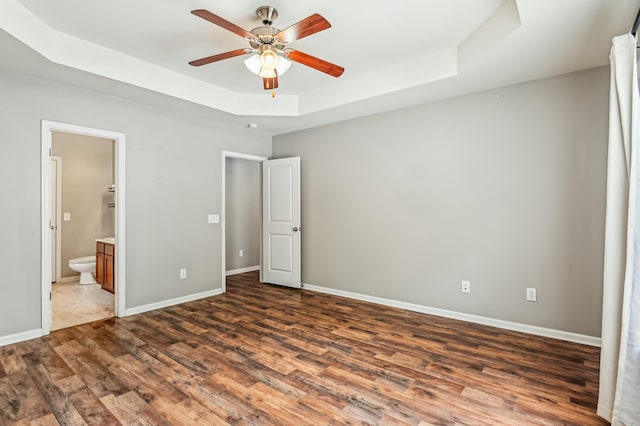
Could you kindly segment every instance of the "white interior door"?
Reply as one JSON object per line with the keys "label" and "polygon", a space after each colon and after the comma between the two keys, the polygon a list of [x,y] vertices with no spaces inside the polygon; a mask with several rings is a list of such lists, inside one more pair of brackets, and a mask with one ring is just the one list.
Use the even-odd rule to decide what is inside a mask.
{"label": "white interior door", "polygon": [[263,161],[263,245],[262,278],[263,282],[288,286],[297,288],[301,288],[301,226],[300,219],[301,215],[300,202],[300,157]]}

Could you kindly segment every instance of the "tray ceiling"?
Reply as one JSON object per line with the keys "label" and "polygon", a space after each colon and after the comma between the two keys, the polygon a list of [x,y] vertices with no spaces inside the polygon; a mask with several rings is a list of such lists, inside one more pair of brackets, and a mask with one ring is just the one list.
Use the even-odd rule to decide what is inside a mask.
{"label": "tray ceiling", "polygon": [[[321,13],[333,27],[291,44],[294,48],[343,66],[347,70],[338,80],[297,63],[281,78],[275,98],[262,89],[262,81],[246,69],[240,57],[195,68],[187,64],[189,60],[248,46],[246,41],[234,34],[190,14],[193,9],[207,9],[249,30],[260,24],[253,11],[265,2],[238,0],[232,2],[147,0],[82,0],[3,0],[0,10],[0,29],[53,63],[167,95],[238,116],[271,118],[274,133],[305,126],[394,109],[495,87],[606,65],[611,37],[629,31],[640,2],[632,0],[421,0],[350,2],[327,0],[320,2],[271,1],[280,14],[273,26],[284,28],[314,13]],[[297,124],[286,118],[305,118]]]}

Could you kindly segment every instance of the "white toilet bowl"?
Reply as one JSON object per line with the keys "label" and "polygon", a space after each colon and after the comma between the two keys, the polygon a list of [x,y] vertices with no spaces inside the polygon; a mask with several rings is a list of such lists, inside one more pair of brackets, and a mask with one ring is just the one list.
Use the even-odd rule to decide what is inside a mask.
{"label": "white toilet bowl", "polygon": [[92,284],[96,283],[94,276],[96,269],[96,256],[87,256],[69,260],[69,267],[75,271],[80,272],[80,284]]}

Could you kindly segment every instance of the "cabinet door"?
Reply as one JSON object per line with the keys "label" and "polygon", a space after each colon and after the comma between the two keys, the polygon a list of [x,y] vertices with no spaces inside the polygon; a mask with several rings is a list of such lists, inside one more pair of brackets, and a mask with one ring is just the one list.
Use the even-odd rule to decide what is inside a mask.
{"label": "cabinet door", "polygon": [[104,289],[113,293],[114,291],[114,256],[105,254],[104,257],[104,261],[105,277],[103,287]]}
{"label": "cabinet door", "polygon": [[97,283],[104,285],[105,272],[104,269],[104,253],[103,253],[99,251],[96,254],[96,274],[95,278]]}

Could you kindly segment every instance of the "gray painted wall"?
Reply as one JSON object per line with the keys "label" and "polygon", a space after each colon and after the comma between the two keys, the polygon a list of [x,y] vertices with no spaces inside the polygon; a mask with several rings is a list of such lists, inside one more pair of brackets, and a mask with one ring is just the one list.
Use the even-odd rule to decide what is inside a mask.
{"label": "gray painted wall", "polygon": [[96,247],[95,238],[114,236],[115,228],[115,210],[107,205],[114,202],[114,193],[107,191],[114,182],[114,144],[112,140],[60,132],[52,132],[52,151],[53,155],[62,157],[62,213],[67,212],[71,213],[71,221],[62,221],[61,234],[61,263],[62,277],[79,276],[79,273],[69,268],[69,260],[78,257],[95,255]]}
{"label": "gray painted wall", "polygon": [[[600,336],[606,159],[608,124],[608,70],[602,68],[481,93],[409,109],[274,137],[273,157],[302,156],[302,222],[304,229],[302,251],[302,279],[306,283],[482,316],[596,336]],[[538,302],[525,301],[525,287],[537,287]],[[471,280],[471,294],[460,293],[461,280]]]}
{"label": "gray painted wall", "polygon": [[[126,247],[127,307],[133,307],[206,291],[221,288],[221,226],[207,224],[207,214],[221,213],[221,151],[228,150],[269,157],[271,153],[271,139],[225,123],[223,114],[186,114],[183,109],[166,108],[52,82],[9,71],[0,71],[0,142],[5,161],[0,171],[3,204],[0,210],[0,222],[4,224],[0,241],[0,260],[3,274],[0,283],[0,337],[41,328],[40,181],[41,120],[46,119],[125,133],[127,138],[126,155]],[[190,278],[179,281],[179,268],[188,268]]]}
{"label": "gray painted wall", "polygon": [[[225,218],[226,222],[226,271],[260,265],[260,259],[259,245],[260,239],[261,204],[261,163],[239,159],[227,158],[225,170],[226,178],[225,202],[226,214]],[[239,257],[239,250],[243,250],[243,257]]]}

